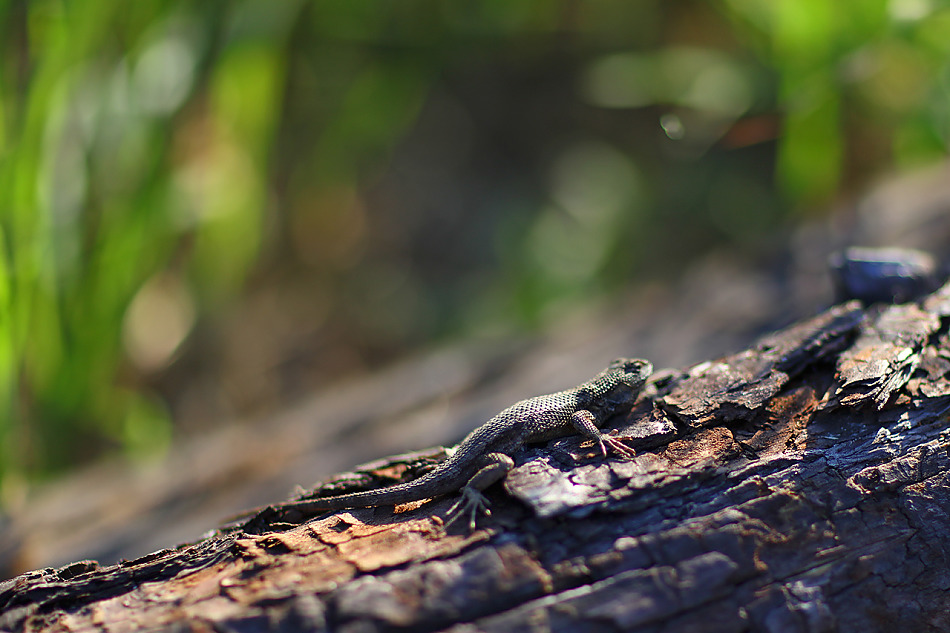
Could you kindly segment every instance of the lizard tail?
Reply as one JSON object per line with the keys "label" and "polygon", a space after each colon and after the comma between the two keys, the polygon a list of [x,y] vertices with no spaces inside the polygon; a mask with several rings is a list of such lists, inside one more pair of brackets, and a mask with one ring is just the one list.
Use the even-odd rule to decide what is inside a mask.
{"label": "lizard tail", "polygon": [[418,479],[381,489],[370,490],[341,495],[289,502],[273,505],[274,509],[280,510],[291,509],[307,513],[312,512],[402,504],[434,497],[456,491],[465,481],[460,482],[445,480],[441,477],[431,477],[436,473],[430,473]]}

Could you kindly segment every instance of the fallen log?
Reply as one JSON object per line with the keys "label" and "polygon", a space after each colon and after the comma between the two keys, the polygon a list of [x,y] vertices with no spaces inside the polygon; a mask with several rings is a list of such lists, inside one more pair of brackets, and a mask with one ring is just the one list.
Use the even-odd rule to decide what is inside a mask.
{"label": "fallen log", "polygon": [[[684,369],[656,372],[636,405],[611,425],[639,454],[631,460],[603,459],[576,436],[523,450],[503,484],[489,489],[493,513],[474,530],[442,528],[452,495],[393,508],[382,507],[327,513],[312,519],[266,511],[216,530],[203,540],[105,567],[91,560],[27,573],[0,584],[0,630],[185,630],[472,631],[836,631],[950,631],[950,480],[950,438],[945,427],[950,405],[950,292],[949,284],[914,301],[900,304],[845,302],[764,338],[741,352]],[[412,479],[448,454],[438,448],[380,460],[328,481],[308,496],[368,489]]]}

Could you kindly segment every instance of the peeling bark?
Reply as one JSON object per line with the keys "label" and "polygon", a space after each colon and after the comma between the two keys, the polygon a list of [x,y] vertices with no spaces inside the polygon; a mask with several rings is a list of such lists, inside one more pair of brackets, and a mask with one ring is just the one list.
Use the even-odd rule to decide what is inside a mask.
{"label": "peeling bark", "polygon": [[[576,437],[525,450],[503,485],[490,491],[495,513],[472,533],[442,530],[441,521],[453,499],[442,498],[401,507],[354,510],[321,516],[309,522],[275,523],[266,515],[219,529],[201,541],[104,568],[91,561],[27,573],[0,584],[0,629],[14,631],[238,630],[415,631],[890,631],[950,631],[950,479],[950,436],[945,429],[950,403],[950,288],[945,287],[915,303],[864,308],[855,302],[838,305],[813,318],[766,337],[745,351],[686,369],[658,373],[636,407],[613,426],[640,452],[632,461],[602,460]],[[444,453],[438,450],[380,460],[328,484],[324,491],[341,492],[408,479]]]}

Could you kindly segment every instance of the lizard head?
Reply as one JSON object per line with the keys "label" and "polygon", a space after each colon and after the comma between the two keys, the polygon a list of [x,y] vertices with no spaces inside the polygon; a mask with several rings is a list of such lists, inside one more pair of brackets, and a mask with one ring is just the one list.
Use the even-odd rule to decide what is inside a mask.
{"label": "lizard head", "polygon": [[[641,359],[620,358],[615,360],[605,369],[591,380],[578,388],[581,399],[598,399],[611,403],[612,407],[631,405],[635,402],[642,388],[653,371],[651,362]],[[588,406],[586,400],[581,406]]]}
{"label": "lizard head", "polygon": [[638,359],[621,358],[615,360],[604,370],[580,388],[588,397],[604,399],[618,405],[633,404],[653,370],[652,365],[649,361]]}
{"label": "lizard head", "polygon": [[620,384],[622,384],[638,392],[653,372],[653,366],[649,361],[641,359],[619,358],[610,363],[606,373]]}

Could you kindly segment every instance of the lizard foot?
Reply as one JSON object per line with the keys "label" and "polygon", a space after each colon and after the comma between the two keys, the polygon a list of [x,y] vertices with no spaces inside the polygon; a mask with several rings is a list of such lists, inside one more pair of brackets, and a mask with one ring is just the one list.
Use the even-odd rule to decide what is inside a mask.
{"label": "lizard foot", "polygon": [[486,497],[479,491],[469,486],[465,486],[461,488],[462,497],[449,509],[447,516],[448,519],[444,525],[445,529],[465,514],[469,514],[469,530],[474,531],[476,527],[476,519],[478,514],[482,513],[486,516],[491,516],[490,505]]}
{"label": "lizard foot", "polygon": [[607,457],[609,449],[624,459],[631,459],[637,455],[635,450],[623,444],[621,440],[628,439],[633,439],[626,437],[618,437],[611,435],[603,435],[597,440],[603,457]]}

